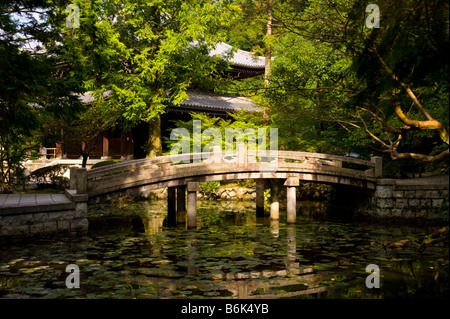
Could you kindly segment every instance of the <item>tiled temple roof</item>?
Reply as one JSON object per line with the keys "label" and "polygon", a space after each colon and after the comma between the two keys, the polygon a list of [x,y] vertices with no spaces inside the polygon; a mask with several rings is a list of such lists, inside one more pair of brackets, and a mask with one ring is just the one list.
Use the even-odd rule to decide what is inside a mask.
{"label": "tiled temple roof", "polygon": [[[182,102],[180,107],[196,108],[213,110],[229,112],[242,111],[240,110],[251,111],[256,111],[261,110],[251,100],[247,98],[230,95],[223,95],[201,92],[189,91],[187,92],[189,99]],[[171,110],[176,110],[178,107],[171,107]]]}
{"label": "tiled temple roof", "polygon": [[[192,91],[187,92],[189,99],[183,101],[180,106],[170,106],[167,110],[178,111],[189,111],[189,109],[198,109],[211,110],[223,112],[232,112],[244,110],[247,111],[256,111],[261,110],[250,99],[231,95],[222,95],[211,93]],[[88,92],[79,96],[80,101],[87,104],[94,102],[94,97]]]}
{"label": "tiled temple roof", "polygon": [[254,69],[265,69],[265,57],[257,56],[253,53],[248,51],[240,50],[235,51],[237,52],[232,53],[232,46],[223,42],[218,42],[214,49],[210,50],[209,54],[210,56],[219,55],[223,57],[223,59],[227,61],[233,65],[238,67],[242,67]]}

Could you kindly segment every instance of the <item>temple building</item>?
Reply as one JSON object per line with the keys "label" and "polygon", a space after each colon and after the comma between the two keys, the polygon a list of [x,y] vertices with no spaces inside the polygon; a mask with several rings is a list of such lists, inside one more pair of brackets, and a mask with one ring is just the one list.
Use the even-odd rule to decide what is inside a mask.
{"label": "temple building", "polygon": [[[169,136],[173,125],[169,122],[176,120],[187,121],[191,119],[190,113],[194,112],[229,118],[229,113],[238,112],[242,110],[249,111],[255,111],[260,109],[249,99],[232,95],[221,95],[209,92],[191,90],[187,91],[188,99],[184,101],[178,106],[169,106],[165,109],[165,113],[161,115],[161,136]],[[89,156],[90,159],[131,159],[144,158],[146,153],[143,147],[147,142],[149,137],[149,124],[143,121],[127,133],[119,128],[109,129],[101,133],[99,142]],[[226,71],[225,75],[237,80],[264,74],[265,68],[265,58],[256,56],[251,52],[240,50],[232,53],[232,47],[226,43],[220,42],[209,52],[210,56],[218,55],[230,63],[231,69]],[[80,159],[79,146],[57,144],[55,149],[51,148],[54,158]],[[79,97],[82,103],[93,103],[93,98],[89,92]]]}

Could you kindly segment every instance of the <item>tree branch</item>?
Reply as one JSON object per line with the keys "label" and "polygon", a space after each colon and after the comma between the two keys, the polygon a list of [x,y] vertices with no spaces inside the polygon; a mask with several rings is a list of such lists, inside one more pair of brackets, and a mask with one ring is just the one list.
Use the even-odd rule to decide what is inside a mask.
{"label": "tree branch", "polygon": [[398,153],[397,151],[391,152],[391,157],[394,159],[418,159],[426,162],[435,163],[440,161],[445,158],[449,156],[449,149],[447,149],[442,152],[436,155],[427,155],[415,153]]}

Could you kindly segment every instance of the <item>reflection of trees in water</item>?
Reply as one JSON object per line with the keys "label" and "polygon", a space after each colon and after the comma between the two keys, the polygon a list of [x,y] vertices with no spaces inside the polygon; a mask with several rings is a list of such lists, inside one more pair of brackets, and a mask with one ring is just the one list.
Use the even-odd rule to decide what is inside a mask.
{"label": "reflection of trees in water", "polygon": [[[158,235],[155,248],[169,247],[153,253],[163,254],[154,265],[149,265],[145,276],[139,276],[139,282],[157,288],[156,298],[161,295],[169,298],[194,296],[248,298],[326,297],[343,298],[368,298],[388,296],[387,292],[369,290],[364,286],[365,272],[361,264],[373,257],[385,256],[387,260],[391,258],[379,243],[388,238],[403,238],[405,230],[399,229],[388,230],[384,227],[369,224],[347,230],[345,225],[326,222],[327,218],[310,219],[305,216],[324,216],[324,204],[299,204],[298,215],[306,218],[295,225],[287,225],[281,220],[272,220],[267,217],[261,218],[245,205],[240,206],[233,202],[216,207],[210,202],[199,208],[199,228],[187,230],[183,227],[163,229],[163,222],[166,216],[164,211],[148,211],[139,215],[142,221],[147,236]],[[424,281],[416,277],[431,277],[422,267],[419,271],[403,262],[397,275],[388,270],[383,273],[390,283],[384,283],[384,288],[392,290],[398,297],[398,285],[413,289]],[[379,260],[382,268],[395,269],[391,261],[388,265]],[[435,271],[435,276],[448,276],[448,272],[439,273]],[[128,281],[133,283],[136,278],[129,277]],[[330,235],[335,239],[328,242]]]}

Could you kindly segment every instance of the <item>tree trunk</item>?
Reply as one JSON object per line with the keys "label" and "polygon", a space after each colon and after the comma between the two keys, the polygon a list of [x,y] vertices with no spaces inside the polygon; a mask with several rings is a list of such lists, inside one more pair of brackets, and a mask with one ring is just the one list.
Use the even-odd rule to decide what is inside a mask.
{"label": "tree trunk", "polygon": [[[323,126],[323,124],[321,120],[322,105],[320,101],[320,90],[317,90],[316,93],[316,122],[317,120],[316,127],[316,132],[317,138],[320,138],[322,134]],[[316,88],[319,89],[320,85],[320,81],[321,80],[317,79]],[[317,151],[320,153],[321,151],[320,147]]]}
{"label": "tree trunk", "polygon": [[[266,27],[266,37],[265,60],[265,87],[269,87],[270,83],[269,81],[269,77],[271,65],[271,49],[270,38],[272,34],[272,22],[273,4],[272,0],[268,0],[267,5],[267,13],[268,15]],[[263,107],[263,117],[264,125],[270,125],[270,118],[268,112],[268,107]]]}
{"label": "tree trunk", "polygon": [[272,34],[272,21],[273,5],[272,0],[268,0],[267,5],[267,13],[268,15],[266,27],[266,38],[265,59],[265,85],[269,87],[269,78],[271,63],[271,47],[270,38]]}
{"label": "tree trunk", "polygon": [[[149,121],[149,133],[147,145],[147,153],[146,157],[150,158],[160,156],[162,155],[161,130],[161,121],[160,114],[158,114]],[[164,28],[162,21],[162,15],[164,14],[161,9],[157,4],[154,9],[152,20],[154,26],[152,31],[158,35],[155,40],[151,41],[154,52],[160,51],[161,47],[161,38],[159,35],[160,32],[163,32]],[[155,78],[153,82],[150,86],[151,93],[157,96],[163,94],[162,85],[160,82],[160,71],[156,71]],[[153,112],[154,105],[149,105]]]}
{"label": "tree trunk", "polygon": [[82,167],[85,168],[86,168],[87,162],[89,155],[89,153],[83,152],[82,155]]}
{"label": "tree trunk", "polygon": [[149,124],[149,131],[148,150],[147,157],[154,157],[161,156],[162,154],[161,132],[161,119],[159,115],[158,115],[151,120]]}

